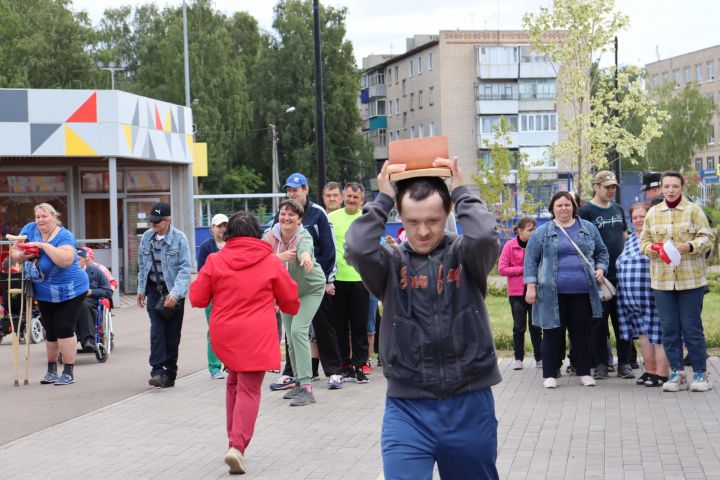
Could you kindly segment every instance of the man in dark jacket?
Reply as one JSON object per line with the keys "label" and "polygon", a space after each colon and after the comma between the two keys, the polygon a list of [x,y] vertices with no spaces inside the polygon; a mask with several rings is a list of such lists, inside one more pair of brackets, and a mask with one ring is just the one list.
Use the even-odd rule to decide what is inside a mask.
{"label": "man in dark jacket", "polygon": [[[487,276],[498,260],[499,248],[496,220],[481,201],[466,189],[455,159],[436,159],[433,166],[450,168],[452,175],[450,190],[440,178],[422,177],[398,181],[396,191],[389,174],[404,170],[404,165],[384,165],[378,179],[379,194],[374,201],[365,205],[362,216],[352,223],[346,236],[345,259],[359,271],[366,288],[383,302],[383,319],[380,325],[380,352],[383,359],[383,373],[387,379],[387,395],[381,441],[385,479],[431,478],[435,461],[442,479],[496,479],[497,429],[491,386],[501,381],[484,298],[487,290]],[[385,222],[396,200],[408,241],[402,245],[380,245],[378,240],[385,232]],[[453,203],[462,229],[463,236],[446,233],[445,225]]]}
{"label": "man in dark jacket", "polygon": [[79,266],[87,273],[89,280],[89,289],[86,297],[84,301],[84,307],[78,317],[76,324],[76,335],[85,352],[91,352],[95,350],[96,344],[96,332],[95,323],[97,316],[97,310],[98,304],[101,298],[112,298],[112,289],[104,273],[99,269],[86,261],[87,251],[80,249],[77,253]]}
{"label": "man in dark jacket", "polygon": [[[328,379],[328,388],[337,390],[343,386],[339,373],[341,366],[341,361],[335,329],[330,321],[330,304],[335,291],[334,287],[336,255],[334,239],[332,228],[327,215],[321,206],[310,201],[308,197],[309,188],[307,179],[302,173],[293,173],[287,179],[284,188],[288,198],[298,201],[304,208],[302,223],[312,236],[313,240],[315,258],[320,265],[326,277],[326,292],[312,323],[319,355],[319,360]],[[270,390],[280,390],[292,388],[295,383],[292,366],[286,344],[286,364],[283,373],[279,379],[270,385]],[[278,223],[279,212],[276,212],[272,225]],[[317,360],[313,359],[313,374],[317,369]]]}

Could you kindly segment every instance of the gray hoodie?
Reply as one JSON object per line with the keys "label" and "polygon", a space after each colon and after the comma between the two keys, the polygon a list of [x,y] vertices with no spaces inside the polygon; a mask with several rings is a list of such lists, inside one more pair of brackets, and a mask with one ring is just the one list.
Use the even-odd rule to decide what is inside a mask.
{"label": "gray hoodie", "polygon": [[377,239],[384,234],[387,217],[394,204],[393,199],[382,193],[372,202],[365,205],[362,216],[352,224],[346,236],[345,259],[357,269],[369,291],[383,301],[383,314],[380,329],[380,353],[383,360],[383,371],[388,383],[387,396],[403,398],[446,398],[489,387],[501,381],[487,312],[484,301],[487,287],[487,276],[496,263],[499,252],[498,233],[495,219],[480,199],[470,194],[466,187],[457,187],[451,194],[463,235],[447,234],[435,250],[429,256],[415,253],[407,242],[402,245],[379,245]]}

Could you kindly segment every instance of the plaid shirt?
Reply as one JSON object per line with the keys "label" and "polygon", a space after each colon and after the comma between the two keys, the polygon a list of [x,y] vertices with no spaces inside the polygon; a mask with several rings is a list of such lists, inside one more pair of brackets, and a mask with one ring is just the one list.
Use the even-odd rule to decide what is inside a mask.
{"label": "plaid shirt", "polygon": [[617,288],[617,308],[619,317],[620,337],[626,340],[631,340],[643,335],[647,336],[652,344],[660,344],[662,340],[660,321],[650,285],[650,260],[640,252],[640,244],[637,235],[633,234],[627,240],[623,251],[618,258],[616,262],[618,283]]}
{"label": "plaid shirt", "polygon": [[651,288],[665,291],[694,289],[707,285],[705,255],[712,247],[714,240],[714,233],[710,227],[706,216],[699,206],[689,201],[683,196],[676,208],[670,209],[665,201],[649,209],[646,217],[640,241],[640,249],[646,255],[652,243],[671,241],[677,246],[686,242],[692,245],[692,251],[682,255],[680,264],[676,267],[672,267],[666,264],[659,258],[651,259]]}

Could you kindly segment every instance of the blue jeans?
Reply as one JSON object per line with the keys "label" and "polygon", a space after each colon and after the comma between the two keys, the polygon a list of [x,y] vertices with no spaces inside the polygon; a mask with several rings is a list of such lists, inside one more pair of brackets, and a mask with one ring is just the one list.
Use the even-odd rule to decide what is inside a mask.
{"label": "blue jeans", "polygon": [[368,319],[367,332],[368,335],[375,335],[376,331],[376,317],[379,303],[377,298],[370,294],[369,297],[370,298],[369,305]]}
{"label": "blue jeans", "polygon": [[150,337],[150,351],[149,362],[151,366],[151,376],[162,375],[174,380],[177,375],[178,368],[177,363],[184,311],[180,310],[172,319],[167,320],[161,317],[154,311],[154,307],[161,295],[153,286],[146,291],[146,308],[149,315],[151,324]]}
{"label": "blue jeans", "polygon": [[663,346],[672,371],[684,370],[683,355],[683,340],[687,347],[689,356],[694,373],[706,373],[706,346],[701,316],[705,287],[700,287],[695,289],[666,291],[652,289],[661,323]]}
{"label": "blue jeans", "polygon": [[494,401],[491,389],[487,388],[462,395],[441,399],[408,399],[387,397],[381,439],[384,474],[385,480],[432,480],[433,467],[436,461],[442,480],[474,480],[499,479],[495,464],[497,455],[497,420],[495,416]]}

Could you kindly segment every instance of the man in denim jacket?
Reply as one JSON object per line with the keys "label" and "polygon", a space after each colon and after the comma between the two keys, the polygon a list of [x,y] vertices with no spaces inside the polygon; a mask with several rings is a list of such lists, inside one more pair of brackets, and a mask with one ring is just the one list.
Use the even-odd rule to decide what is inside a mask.
{"label": "man in denim jacket", "polygon": [[[455,159],[435,159],[433,166],[450,168],[452,176],[450,189],[437,177],[415,178],[398,181],[396,193],[388,175],[404,169],[404,165],[384,165],[378,179],[379,193],[375,200],[365,205],[362,216],[352,223],[346,235],[345,259],[357,269],[369,291],[383,302],[383,317],[380,327],[380,350],[383,361],[383,373],[387,380],[387,394],[381,441],[385,480],[430,480],[436,462],[441,476],[445,480],[496,479],[497,424],[491,387],[501,381],[484,298],[487,287],[487,276],[497,261],[499,249],[496,221],[483,202],[463,186],[463,180]],[[396,200],[408,241],[401,245],[380,245],[379,238],[385,234],[385,222]],[[452,202],[463,231],[463,236],[445,232],[445,227]]]}
{"label": "man in denim jacket", "polygon": [[[148,383],[152,386],[165,388],[174,386],[178,368],[177,361],[184,311],[184,300],[189,288],[191,268],[191,254],[188,241],[185,234],[171,225],[170,205],[164,202],[159,202],[153,206],[148,216],[152,228],[144,232],[138,250],[137,305],[142,308],[146,307],[151,321],[150,352],[151,377]],[[166,295],[165,308],[172,308],[179,304],[171,318],[165,319],[154,310],[161,295]]]}

